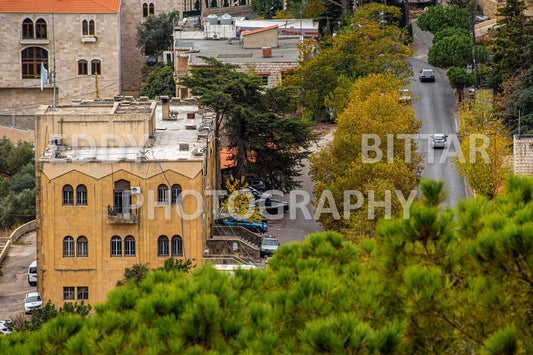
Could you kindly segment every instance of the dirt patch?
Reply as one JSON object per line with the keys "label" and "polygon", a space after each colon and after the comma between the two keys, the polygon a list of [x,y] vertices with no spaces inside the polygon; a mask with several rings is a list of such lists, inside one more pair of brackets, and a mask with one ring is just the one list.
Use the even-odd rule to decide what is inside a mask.
{"label": "dirt patch", "polygon": [[319,123],[317,124],[316,124],[312,127],[313,131],[317,134],[319,138],[322,138],[331,134],[336,130],[337,124],[327,123]]}

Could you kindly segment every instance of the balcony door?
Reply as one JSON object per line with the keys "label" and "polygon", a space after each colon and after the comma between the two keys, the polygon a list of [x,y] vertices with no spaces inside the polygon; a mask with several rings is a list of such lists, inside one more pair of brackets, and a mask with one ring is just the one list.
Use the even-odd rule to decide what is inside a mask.
{"label": "balcony door", "polygon": [[131,195],[130,182],[122,179],[114,182],[114,195],[113,210],[115,213],[126,214],[130,214],[131,199]]}

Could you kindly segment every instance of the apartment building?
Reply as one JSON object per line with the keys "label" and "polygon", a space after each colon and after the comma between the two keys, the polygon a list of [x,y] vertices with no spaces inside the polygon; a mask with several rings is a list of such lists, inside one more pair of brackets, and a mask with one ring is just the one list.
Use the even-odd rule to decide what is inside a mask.
{"label": "apartment building", "polygon": [[125,268],[138,264],[148,264],[149,268],[163,267],[165,259],[172,257],[184,260],[195,259],[194,264],[201,265],[206,241],[211,232],[212,218],[212,202],[208,195],[214,183],[214,157],[212,133],[213,115],[200,107],[193,101],[178,101],[165,98],[160,102],[146,100],[136,101],[131,98],[123,101],[104,100],[96,101],[83,101],[57,106],[56,111],[50,106],[41,106],[36,115],[37,236],[38,288],[45,301],[49,299],[59,307],[63,302],[84,301],[92,304],[105,301],[107,294],[124,275]]}

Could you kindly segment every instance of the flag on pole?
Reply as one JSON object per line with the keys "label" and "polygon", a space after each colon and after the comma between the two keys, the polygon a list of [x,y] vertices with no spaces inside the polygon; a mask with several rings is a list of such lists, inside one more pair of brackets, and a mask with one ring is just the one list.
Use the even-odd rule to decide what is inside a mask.
{"label": "flag on pole", "polygon": [[44,65],[45,64],[41,63],[40,84],[41,82],[41,91],[43,91],[44,87],[48,80],[48,72],[44,66]]}

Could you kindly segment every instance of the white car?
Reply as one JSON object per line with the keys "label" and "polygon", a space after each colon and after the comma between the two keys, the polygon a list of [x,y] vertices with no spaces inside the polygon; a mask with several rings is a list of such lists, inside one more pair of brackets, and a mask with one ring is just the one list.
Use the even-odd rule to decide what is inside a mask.
{"label": "white car", "polygon": [[437,148],[446,148],[447,136],[441,133],[436,133],[438,134],[433,134],[432,141],[432,146],[434,149]]}
{"label": "white car", "polygon": [[41,294],[38,292],[32,292],[27,294],[26,295],[24,305],[25,312],[26,314],[30,314],[32,312],[37,309],[42,309],[43,302],[42,299]]}
{"label": "white car", "polygon": [[8,320],[0,320],[0,333],[6,335],[12,333],[12,332],[9,327],[10,324],[12,327],[12,322]]}

